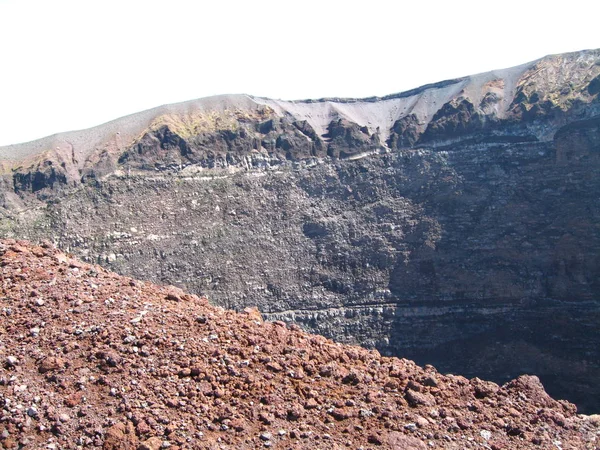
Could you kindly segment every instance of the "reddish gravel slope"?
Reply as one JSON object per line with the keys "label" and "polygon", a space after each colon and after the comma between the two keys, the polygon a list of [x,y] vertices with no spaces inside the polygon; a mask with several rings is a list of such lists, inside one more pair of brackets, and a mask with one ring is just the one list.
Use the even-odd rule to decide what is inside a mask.
{"label": "reddish gravel slope", "polygon": [[438,373],[432,366],[422,368],[407,360],[381,357],[376,351],[340,345],[283,323],[265,323],[254,309],[241,314],[210,306],[207,301],[171,287],[161,287],[115,275],[97,266],[81,263],[48,246],[38,248],[25,242],[1,241],[0,344],[0,448],[45,448],[162,449],[197,448],[365,449],[369,448],[420,449],[596,449],[600,430],[598,416],[578,416],[574,405],[548,397],[537,377],[524,376],[501,387],[494,383]]}

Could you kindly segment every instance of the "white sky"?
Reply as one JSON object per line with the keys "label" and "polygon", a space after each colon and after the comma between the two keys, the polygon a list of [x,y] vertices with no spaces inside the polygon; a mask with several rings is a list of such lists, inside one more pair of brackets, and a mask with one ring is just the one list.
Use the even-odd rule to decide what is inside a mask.
{"label": "white sky", "polygon": [[491,1],[373,0],[359,2],[327,0],[276,1],[256,0],[167,1],[107,0],[0,0],[0,145],[23,142],[58,132],[90,127],[135,112],[165,104],[218,94],[239,93],[287,99],[382,96],[440,80],[521,64],[549,54],[600,47],[598,24],[600,2],[575,0],[564,2],[528,0]]}

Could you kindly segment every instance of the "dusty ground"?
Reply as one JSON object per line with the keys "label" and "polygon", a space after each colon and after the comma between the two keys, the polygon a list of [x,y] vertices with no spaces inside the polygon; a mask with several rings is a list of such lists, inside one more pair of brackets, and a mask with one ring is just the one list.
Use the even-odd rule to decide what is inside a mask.
{"label": "dusty ground", "polygon": [[0,448],[92,448],[115,449],[242,448],[321,449],[337,448],[454,449],[598,449],[600,421],[596,416],[577,415],[575,405],[549,398],[536,377],[524,376],[501,387],[491,382],[437,373],[433,367],[422,368],[407,360],[381,357],[377,352],[336,344],[320,336],[310,335],[280,322],[264,323],[256,309],[240,314],[214,307],[205,300],[171,287],[161,287],[122,277],[96,266],[81,263],[48,246],[36,247],[23,242],[1,241],[0,328]]}

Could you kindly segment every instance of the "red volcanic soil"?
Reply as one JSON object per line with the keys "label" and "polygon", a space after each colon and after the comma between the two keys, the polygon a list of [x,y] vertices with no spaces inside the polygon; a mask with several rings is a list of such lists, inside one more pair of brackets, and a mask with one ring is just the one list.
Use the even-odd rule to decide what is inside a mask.
{"label": "red volcanic soil", "polygon": [[525,449],[597,449],[600,430],[598,417],[577,415],[575,405],[548,397],[536,376],[523,376],[501,387],[490,382],[453,375],[442,375],[429,365],[423,368],[408,360],[383,357],[375,351],[335,343],[320,336],[307,334],[292,324],[264,322],[256,309],[238,313],[211,306],[207,301],[172,287],[162,287],[116,275],[100,267],[78,262],[48,245],[40,247],[18,241],[0,241],[0,449],[24,448],[57,449],[93,448],[114,449],[247,449],[267,447],[285,449]]}

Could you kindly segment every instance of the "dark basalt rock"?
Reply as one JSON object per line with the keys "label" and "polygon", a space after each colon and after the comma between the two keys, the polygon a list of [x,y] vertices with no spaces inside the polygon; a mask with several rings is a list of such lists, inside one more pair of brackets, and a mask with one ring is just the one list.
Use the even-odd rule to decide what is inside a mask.
{"label": "dark basalt rock", "polygon": [[452,139],[476,132],[482,129],[485,124],[485,120],[484,115],[477,111],[472,103],[469,100],[460,98],[444,104],[434,116],[418,142],[422,144],[436,140]]}
{"label": "dark basalt rock", "polygon": [[588,86],[587,90],[590,95],[597,95],[600,91],[600,75],[591,80]]}
{"label": "dark basalt rock", "polygon": [[396,149],[411,148],[417,143],[421,134],[418,117],[414,114],[409,114],[395,122],[390,134],[390,136],[387,143],[390,148]]}
{"label": "dark basalt rock", "polygon": [[28,169],[24,169],[20,168],[13,173],[13,183],[15,192],[30,192],[35,193],[47,188],[58,188],[58,185],[67,185],[67,177],[63,166],[59,166],[48,160]]}
{"label": "dark basalt rock", "polygon": [[152,132],[146,133],[134,147],[121,155],[118,161],[119,164],[124,164],[133,165],[141,169],[151,170],[158,166],[181,165],[191,154],[187,142],[178,135],[170,130],[168,126],[162,126],[157,130]]}
{"label": "dark basalt rock", "polygon": [[165,125],[156,130],[147,132],[133,147],[123,153],[117,162],[121,165],[140,170],[171,169],[191,165],[197,165],[207,168],[224,167],[241,164],[248,157],[252,166],[264,165],[256,153],[264,152],[268,159],[283,161],[296,161],[308,158],[325,156],[325,145],[309,124],[292,122],[286,119],[273,118],[260,123],[239,123],[237,128],[226,128],[200,133],[184,139]]}
{"label": "dark basalt rock", "polygon": [[371,135],[366,127],[362,127],[357,124],[344,119],[339,119],[331,122],[328,127],[328,132],[324,137],[329,140],[327,153],[330,157],[343,159],[355,154],[376,149],[379,145],[379,139],[376,133]]}

